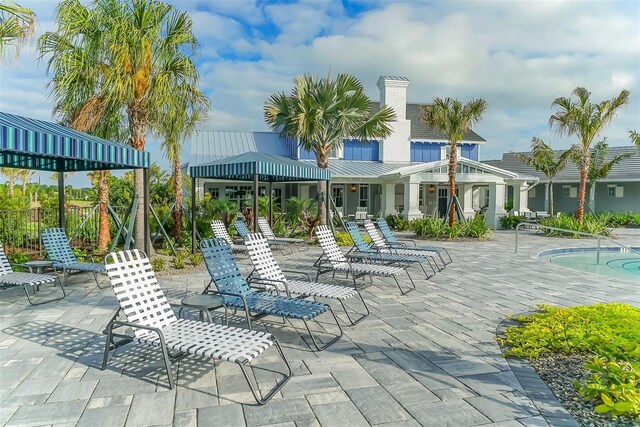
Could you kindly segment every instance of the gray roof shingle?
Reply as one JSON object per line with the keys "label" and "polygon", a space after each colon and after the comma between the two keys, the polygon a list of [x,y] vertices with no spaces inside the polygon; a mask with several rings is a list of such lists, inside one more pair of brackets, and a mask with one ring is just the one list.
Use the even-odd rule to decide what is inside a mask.
{"label": "gray roof shingle", "polygon": [[[634,147],[609,147],[607,158],[609,159],[617,155],[631,152],[632,156],[623,160],[612,168],[612,170],[608,177],[602,181],[640,181],[640,151]],[[501,160],[493,160],[481,161],[484,163],[514,172],[520,175],[529,175],[539,177],[541,182],[547,182],[546,177],[540,172],[526,165],[520,161],[511,153],[504,153]],[[579,171],[577,167],[574,163],[569,163],[565,169],[557,176],[554,182],[579,182]],[[563,151],[557,151],[558,155]]]}
{"label": "gray roof shingle", "polygon": [[[411,121],[411,127],[410,138],[413,140],[447,140],[446,135],[434,129],[427,125],[421,120],[422,110],[422,104],[416,103],[406,103],[406,118]],[[480,136],[472,130],[470,130],[464,134],[464,141],[481,142],[485,142],[485,139]],[[380,105],[379,101],[374,101],[370,102],[372,115],[380,109]]]}

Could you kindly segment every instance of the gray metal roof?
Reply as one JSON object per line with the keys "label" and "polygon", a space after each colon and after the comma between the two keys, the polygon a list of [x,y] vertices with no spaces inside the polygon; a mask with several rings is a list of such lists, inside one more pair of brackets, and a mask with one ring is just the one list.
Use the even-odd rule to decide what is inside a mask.
{"label": "gray metal roof", "polygon": [[[604,181],[640,181],[640,151],[634,147],[609,147],[608,152],[608,158],[630,152],[632,156],[622,161],[614,167],[608,177]],[[520,161],[511,153],[504,153],[501,160],[493,160],[481,161],[484,163],[518,173],[520,175],[528,175],[540,178],[540,182],[547,182],[546,177],[540,172],[524,164]],[[561,172],[555,180],[555,182],[579,182],[579,171],[577,167],[574,163],[569,163],[565,169]],[[562,151],[557,151],[558,156]]]}
{"label": "gray metal roof", "polygon": [[408,78],[401,76],[383,75],[381,75],[379,79],[389,80],[404,81],[408,82],[409,80]]}
{"label": "gray metal roof", "polygon": [[247,152],[256,152],[280,156],[290,157],[286,145],[277,133],[267,132],[229,131],[197,130],[191,138],[191,153],[189,159],[189,165],[192,166],[205,164],[221,158],[233,156]]}
{"label": "gray metal roof", "polygon": [[[329,169],[333,177],[337,177],[344,178],[348,177],[359,178],[376,178],[382,175],[390,172],[402,167],[417,164],[419,164],[412,162],[385,163],[373,161],[357,161],[338,159],[329,159]],[[315,165],[317,163],[313,160],[307,160],[305,161]]]}
{"label": "gray metal roof", "polygon": [[[410,138],[413,140],[447,140],[446,135],[434,129],[427,125],[421,120],[422,112],[422,104],[416,103],[406,103],[406,118],[411,121],[411,127]],[[480,136],[472,130],[470,130],[464,134],[464,141],[477,142],[485,142],[485,139]],[[374,101],[370,102],[372,115],[380,109],[380,105],[379,101]]]}

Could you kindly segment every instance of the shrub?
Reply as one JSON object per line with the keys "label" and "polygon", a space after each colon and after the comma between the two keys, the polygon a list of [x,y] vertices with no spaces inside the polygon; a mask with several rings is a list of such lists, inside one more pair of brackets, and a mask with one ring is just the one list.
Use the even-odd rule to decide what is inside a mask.
{"label": "shrub", "polygon": [[520,216],[512,215],[506,215],[504,216],[499,218],[499,220],[501,228],[506,229],[515,229],[518,224],[524,221],[524,217]]}
{"label": "shrub", "polygon": [[[27,254],[17,251],[16,252],[12,252],[6,255],[8,259],[11,264],[22,264],[29,261],[29,258]],[[26,268],[22,267],[16,267],[13,267],[14,271],[19,272],[24,272]]]}
{"label": "shrub", "polygon": [[166,265],[166,261],[164,258],[160,257],[156,257],[151,260],[151,266],[153,270],[153,271],[157,272],[162,271],[165,269]]}
{"label": "shrub", "polygon": [[423,236],[433,238],[440,238],[446,233],[447,229],[447,225],[443,219],[437,218],[426,218],[422,219],[413,220],[412,225],[413,229],[417,236]]}
{"label": "shrub", "polygon": [[487,224],[483,216],[477,215],[467,223],[465,236],[470,237],[481,239],[490,238],[488,237],[492,236],[491,230]]}
{"label": "shrub", "polygon": [[189,253],[185,251],[179,251],[173,259],[173,267],[176,269],[184,269],[186,265],[186,261],[189,257]]}
{"label": "shrub", "polygon": [[596,412],[635,416],[640,416],[640,309],[626,304],[612,303],[567,308],[539,305],[541,311],[532,315],[514,317],[523,325],[519,327],[508,327],[505,333],[506,337],[498,340],[511,346],[504,354],[521,357],[536,358],[543,354],[552,352],[567,354],[580,353],[592,355],[591,361],[584,366],[593,374],[584,384],[575,384],[583,397],[596,401]]}
{"label": "shrub", "polygon": [[[575,231],[585,232],[593,234],[598,234],[606,236],[610,235],[612,231],[608,228],[607,221],[607,216],[589,214],[584,216],[583,224],[580,224],[576,218],[567,214],[562,214],[558,217],[554,217],[544,218],[539,221],[541,225]],[[553,230],[543,230],[546,235],[551,236],[570,236],[576,238],[582,237],[578,234]]]}
{"label": "shrub", "polygon": [[[353,246],[353,241],[351,238],[350,234],[347,232],[336,232],[335,236],[338,246]],[[371,240],[369,236],[365,235],[363,235],[363,237],[366,243],[371,243]]]}
{"label": "shrub", "polygon": [[411,229],[411,223],[408,219],[403,216],[399,214],[395,214],[393,215],[387,215],[386,220],[389,226],[393,229],[399,231],[403,231]]}
{"label": "shrub", "polygon": [[449,240],[455,239],[465,235],[467,230],[467,225],[460,222],[456,222],[451,226],[447,224],[445,226],[445,234]]}
{"label": "shrub", "polygon": [[189,254],[188,259],[189,257],[189,262],[194,266],[198,266],[198,265],[202,264],[203,260],[201,254],[197,253],[195,254]]}

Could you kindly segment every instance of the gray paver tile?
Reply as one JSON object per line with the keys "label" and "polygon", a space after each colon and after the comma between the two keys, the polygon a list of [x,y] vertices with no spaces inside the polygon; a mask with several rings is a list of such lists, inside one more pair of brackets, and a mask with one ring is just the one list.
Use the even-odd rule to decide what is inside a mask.
{"label": "gray paver tile", "polygon": [[339,388],[339,385],[330,373],[322,373],[324,374],[306,375],[293,377],[281,391],[282,397],[292,397],[318,393],[323,393],[329,390],[334,390]]}
{"label": "gray paver tile", "polygon": [[382,386],[366,388],[359,388],[346,391],[352,401],[360,411],[371,424],[381,424],[405,420],[409,418],[408,414],[402,407]]}
{"label": "gray paver tile", "polygon": [[259,426],[278,423],[315,418],[310,406],[304,397],[292,397],[294,398],[273,399],[268,405],[262,406],[245,406],[244,409],[245,418],[248,426]]}
{"label": "gray paver tile", "polygon": [[370,425],[367,421],[354,405],[352,402],[339,402],[335,403],[314,406],[313,409],[322,426],[333,426],[366,427]]}
{"label": "gray paver tile", "polygon": [[46,401],[50,403],[52,402],[67,401],[85,399],[89,399],[97,385],[99,381],[87,381],[81,382],[73,380],[69,381],[61,381]]}
{"label": "gray paver tile", "polygon": [[179,411],[191,409],[202,408],[213,406],[218,404],[218,397],[216,387],[212,386],[213,387],[200,387],[196,388],[188,387],[178,387],[176,391],[177,395],[176,397],[175,410]]}
{"label": "gray paver tile", "polygon": [[407,406],[406,409],[421,425],[428,427],[459,427],[479,425],[490,423],[490,420],[483,415],[470,405],[462,400],[450,400],[446,401]]}
{"label": "gray paver tile", "polygon": [[242,406],[238,404],[230,404],[230,405],[207,407],[198,409],[198,425],[214,427],[242,427],[246,426],[243,413]]}
{"label": "gray paver tile", "polygon": [[518,419],[518,422],[526,427],[546,427],[549,425],[546,421],[542,416],[536,416],[534,417],[533,417]]}
{"label": "gray paver tile", "polygon": [[188,410],[176,410],[174,417],[174,427],[197,427],[198,419],[197,410],[193,409]]}
{"label": "gray paver tile", "polygon": [[306,398],[310,405],[312,406],[324,404],[340,402],[349,401],[349,396],[341,389],[333,391],[326,391],[322,393],[317,393],[307,395]]}
{"label": "gray paver tile", "polygon": [[174,405],[175,399],[175,389],[168,391],[158,391],[154,393],[145,393],[135,394],[129,411],[129,415],[126,422],[126,426],[151,425],[172,424],[173,420]]}
{"label": "gray paver tile", "polygon": [[106,379],[99,381],[92,398],[130,395],[140,393],[148,393],[153,392],[157,389],[155,383],[151,383],[144,379],[123,377],[116,379]]}
{"label": "gray paver tile", "polygon": [[451,375],[458,377],[463,376],[499,372],[499,370],[493,366],[476,357],[465,356],[467,357],[460,359],[437,361],[434,362],[435,364]]}
{"label": "gray paver tile", "polygon": [[433,393],[417,382],[412,380],[411,382],[384,386],[393,397],[396,400],[403,406],[417,404],[440,401],[441,399]]}
{"label": "gray paver tile", "polygon": [[23,426],[32,425],[30,426],[70,423],[74,423],[79,420],[87,403],[86,399],[81,401],[62,402],[29,406],[24,406],[18,409],[12,417],[11,417],[5,426]]}
{"label": "gray paver tile", "polygon": [[379,385],[369,374],[365,369],[357,365],[357,367],[350,370],[340,371],[333,372],[333,376],[343,389],[347,390],[355,388],[370,387]]}
{"label": "gray paver tile", "polygon": [[510,400],[499,394],[492,394],[490,395],[486,395],[468,398],[464,399],[469,403],[494,422],[510,420],[511,419],[524,418],[536,414],[532,414],[522,407],[516,404]]}

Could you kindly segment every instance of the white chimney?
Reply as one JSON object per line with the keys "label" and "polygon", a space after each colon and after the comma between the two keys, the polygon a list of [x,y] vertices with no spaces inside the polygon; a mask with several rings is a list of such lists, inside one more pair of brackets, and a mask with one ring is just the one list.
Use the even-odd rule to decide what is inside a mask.
{"label": "white chimney", "polygon": [[382,142],[380,152],[380,157],[383,162],[405,162],[410,161],[410,133],[411,125],[410,121],[406,119],[406,107],[407,99],[406,92],[409,82],[408,78],[395,76],[380,76],[377,83],[380,90],[380,107],[387,105],[393,109],[396,115],[396,121],[391,124],[392,134]]}

